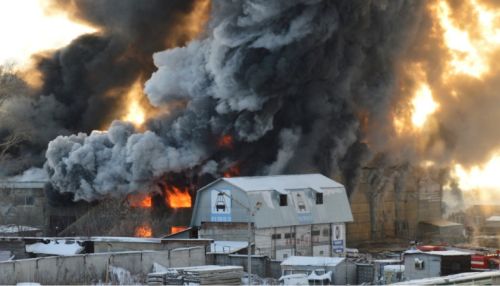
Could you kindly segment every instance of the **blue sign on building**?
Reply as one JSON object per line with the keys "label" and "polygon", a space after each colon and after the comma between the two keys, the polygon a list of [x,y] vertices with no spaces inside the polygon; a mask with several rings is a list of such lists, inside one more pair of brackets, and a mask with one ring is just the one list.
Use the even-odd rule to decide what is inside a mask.
{"label": "blue sign on building", "polygon": [[334,253],[343,253],[344,251],[344,241],[342,240],[333,240],[332,245],[333,243],[332,248]]}

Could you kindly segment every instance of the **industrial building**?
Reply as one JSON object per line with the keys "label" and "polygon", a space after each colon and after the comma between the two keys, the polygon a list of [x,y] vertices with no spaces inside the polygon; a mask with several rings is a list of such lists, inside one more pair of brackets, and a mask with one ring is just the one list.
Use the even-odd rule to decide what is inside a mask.
{"label": "industrial building", "polygon": [[[419,230],[420,222],[425,222],[441,220],[443,208],[442,202],[443,192],[443,179],[439,172],[430,169],[404,165],[400,166],[385,166],[376,159],[371,163],[363,167],[355,184],[349,185],[348,189],[354,222],[347,224],[347,234],[350,246],[362,248],[367,244],[379,242],[379,243],[398,242],[405,244],[409,241],[420,239]],[[444,232],[435,232],[433,236],[427,238],[437,241],[442,240],[440,236]],[[453,231],[460,227],[455,225]]]}
{"label": "industrial building", "polygon": [[471,253],[457,250],[450,250],[435,248],[439,250],[424,251],[416,249],[409,250],[404,253],[404,271],[405,279],[410,280],[436,277],[460,273],[469,272],[471,271]]}
{"label": "industrial building", "polygon": [[247,223],[251,223],[255,239],[253,248],[256,254],[268,256],[273,259],[282,260],[292,256],[333,256],[344,252],[346,245],[346,223],[354,221],[344,186],[320,174],[296,175],[221,178],[199,190],[193,210],[191,226],[197,228],[199,237],[225,241],[247,241],[248,237]]}

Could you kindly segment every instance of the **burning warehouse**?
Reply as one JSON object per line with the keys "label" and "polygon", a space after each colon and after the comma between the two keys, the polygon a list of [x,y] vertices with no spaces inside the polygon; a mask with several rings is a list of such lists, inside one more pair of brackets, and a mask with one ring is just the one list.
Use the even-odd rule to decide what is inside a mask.
{"label": "burning warehouse", "polygon": [[[345,185],[344,210],[322,210],[341,213],[337,221],[319,220],[321,224],[347,223],[344,229],[352,244],[393,239],[405,241],[416,239],[419,222],[432,222],[468,200],[443,202],[443,194],[452,189],[457,193],[475,190],[481,200],[491,200],[500,188],[497,178],[500,134],[496,125],[499,100],[497,59],[500,53],[500,6],[492,0],[441,1],[313,0],[282,1],[154,0],[66,1],[48,0],[29,6],[40,13],[27,13],[11,1],[0,1],[0,11],[15,11],[0,15],[0,21],[22,19],[22,23],[0,25],[10,31],[31,23],[22,38],[41,42],[33,28],[55,15],[63,14],[80,29],[71,30],[69,40],[31,50],[20,64],[0,66],[0,173],[6,181],[35,181],[30,168],[39,168],[48,183],[42,194],[35,191],[24,200],[9,197],[24,187],[5,189],[1,212],[6,225],[23,210],[43,213],[49,220],[37,218],[33,223],[56,235],[89,235],[93,234],[155,236],[175,232],[188,225],[197,189],[218,178],[223,177],[318,173]],[[4,51],[24,51],[17,40],[4,40],[0,53],[2,61]],[[310,199],[311,212],[324,207],[316,205],[314,188],[303,195]],[[279,191],[273,193],[271,202],[258,200],[264,206],[275,205]],[[279,228],[296,223],[282,218]],[[223,197],[219,197],[218,210],[224,210]],[[43,38],[58,34],[53,27]],[[56,30],[75,26],[59,24]]]}

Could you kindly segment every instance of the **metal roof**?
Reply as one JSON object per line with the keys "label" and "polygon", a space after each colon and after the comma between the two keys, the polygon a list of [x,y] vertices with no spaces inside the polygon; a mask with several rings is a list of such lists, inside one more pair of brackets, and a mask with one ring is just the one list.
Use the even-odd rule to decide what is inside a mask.
{"label": "metal roof", "polygon": [[[354,221],[345,188],[340,184],[320,174],[304,174],[300,175],[290,175],[220,178],[198,190],[191,223],[192,226],[200,226],[202,222],[214,222],[212,202],[212,193],[224,190],[229,192],[232,201],[231,214],[228,214],[228,222],[247,222],[250,218],[257,228],[315,224],[341,223]],[[279,194],[285,194],[287,198],[285,204],[281,206]],[[321,203],[317,202],[316,193],[323,193]],[[248,211],[252,207],[255,216],[248,216]]]}
{"label": "metal roof", "polygon": [[342,185],[320,174],[300,174],[298,175],[285,175],[265,176],[243,177],[222,178],[221,180],[223,180],[241,189],[241,190],[249,192],[254,191],[277,191],[284,194],[286,190],[301,189],[312,189],[318,192],[323,192],[324,189],[339,188],[344,188]]}

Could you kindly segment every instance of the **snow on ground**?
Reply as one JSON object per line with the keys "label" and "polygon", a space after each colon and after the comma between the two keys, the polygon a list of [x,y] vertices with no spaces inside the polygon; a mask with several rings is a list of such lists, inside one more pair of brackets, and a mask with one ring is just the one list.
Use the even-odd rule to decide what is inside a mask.
{"label": "snow on ground", "polygon": [[74,255],[80,253],[84,249],[81,245],[81,241],[66,241],[62,240],[60,241],[56,240],[52,240],[48,243],[38,242],[30,245],[26,245],[26,252],[41,254],[54,255],[67,256]]}

